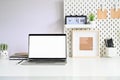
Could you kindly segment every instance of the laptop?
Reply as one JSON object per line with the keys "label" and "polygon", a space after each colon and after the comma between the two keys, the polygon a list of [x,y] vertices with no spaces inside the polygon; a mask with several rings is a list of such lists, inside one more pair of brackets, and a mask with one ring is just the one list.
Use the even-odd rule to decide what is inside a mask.
{"label": "laptop", "polygon": [[28,61],[26,62],[30,62],[27,64],[34,63],[45,63],[49,64],[50,63],[55,63],[57,64],[62,63],[66,63],[67,55],[66,40],[66,34],[29,34],[28,47]]}

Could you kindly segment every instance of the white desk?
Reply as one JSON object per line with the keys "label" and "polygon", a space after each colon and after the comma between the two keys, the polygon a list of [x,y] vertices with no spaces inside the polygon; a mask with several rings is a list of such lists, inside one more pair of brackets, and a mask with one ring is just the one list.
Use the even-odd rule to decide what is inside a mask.
{"label": "white desk", "polygon": [[[66,65],[21,65],[16,63],[19,61],[9,60],[0,60],[0,78],[9,78],[8,80],[10,80],[10,78],[15,78],[15,77],[20,78],[27,78],[29,80],[33,77],[34,78],[46,78],[43,80],[53,80],[53,77],[56,80],[74,80],[74,79],[76,80],[80,78],[85,78],[85,80],[88,80],[88,78],[92,78],[89,80],[96,80],[97,77],[98,79],[103,80],[111,80],[113,79],[108,77],[113,77],[118,79],[116,80],[120,80],[120,58],[69,58]],[[99,78],[104,78],[102,79]],[[8,79],[3,79],[6,80]],[[115,80],[114,78],[113,80]],[[94,79],[93,78],[96,78]]]}

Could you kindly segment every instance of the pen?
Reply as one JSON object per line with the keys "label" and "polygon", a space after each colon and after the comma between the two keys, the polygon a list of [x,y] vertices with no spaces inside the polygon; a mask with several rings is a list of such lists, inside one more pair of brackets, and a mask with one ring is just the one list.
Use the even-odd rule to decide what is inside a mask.
{"label": "pen", "polygon": [[24,60],[22,60],[17,63],[18,64],[19,64]]}

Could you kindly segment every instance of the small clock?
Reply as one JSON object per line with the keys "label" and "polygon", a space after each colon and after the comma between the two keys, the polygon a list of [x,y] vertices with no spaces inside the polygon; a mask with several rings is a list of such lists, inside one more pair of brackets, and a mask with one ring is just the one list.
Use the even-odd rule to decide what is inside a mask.
{"label": "small clock", "polygon": [[86,24],[87,22],[87,16],[82,15],[80,16],[65,16],[65,24]]}

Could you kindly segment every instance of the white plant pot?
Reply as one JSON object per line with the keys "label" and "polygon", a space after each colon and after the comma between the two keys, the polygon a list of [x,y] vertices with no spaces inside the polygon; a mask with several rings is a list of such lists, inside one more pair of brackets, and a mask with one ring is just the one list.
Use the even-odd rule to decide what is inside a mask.
{"label": "white plant pot", "polygon": [[95,21],[90,21],[90,24],[95,24]]}
{"label": "white plant pot", "polygon": [[117,53],[117,49],[113,47],[111,48],[106,48],[106,56],[111,57],[117,57],[118,56]]}
{"label": "white plant pot", "polygon": [[1,59],[5,59],[9,58],[8,53],[8,51],[0,51],[0,57]]}

